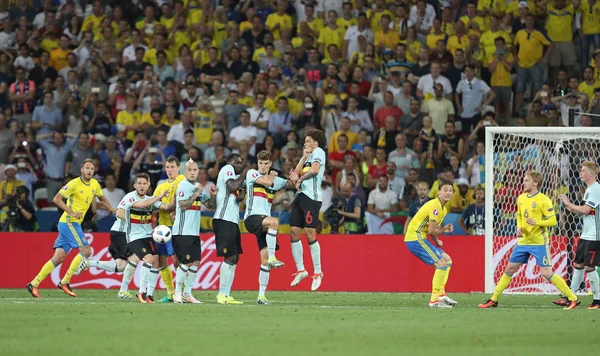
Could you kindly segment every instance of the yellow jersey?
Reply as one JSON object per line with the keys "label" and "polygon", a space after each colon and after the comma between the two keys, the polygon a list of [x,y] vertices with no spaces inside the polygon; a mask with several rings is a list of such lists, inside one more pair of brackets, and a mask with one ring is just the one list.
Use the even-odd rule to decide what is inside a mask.
{"label": "yellow jersey", "polygon": [[[555,213],[552,201],[548,197],[539,191],[538,193],[531,195],[524,193],[519,196],[517,202],[518,207],[517,212],[517,228],[521,228],[523,233],[522,237],[518,240],[518,245],[544,245],[549,243],[549,227],[555,226],[557,222]],[[526,218],[533,218],[536,222],[537,226],[532,226],[526,223]],[[547,225],[545,226],[538,226],[540,225]]]}
{"label": "yellow jersey", "polygon": [[354,17],[349,20],[347,20],[342,17],[341,17],[337,19],[336,24],[339,26],[343,27],[347,30],[350,26],[358,25],[358,23],[357,18],[354,18]]}
{"label": "yellow jersey", "polygon": [[[512,87],[512,80],[509,70],[508,72],[500,60],[496,66],[494,70],[491,74],[491,81],[490,83],[492,87]],[[505,60],[509,63],[514,64],[514,60],[513,55],[509,52],[505,52]],[[492,64],[496,58],[493,55],[489,60],[487,64]]]}
{"label": "yellow jersey", "polygon": [[584,81],[582,81],[579,85],[578,90],[586,94],[590,100],[594,97],[594,91],[596,88],[600,88],[600,80],[595,80],[593,84],[589,84]]}
{"label": "yellow jersey", "polygon": [[[305,21],[310,29],[318,33],[325,26],[322,19],[318,18],[315,18],[310,22],[306,20]],[[300,23],[302,22],[301,20],[298,24],[297,28],[297,32],[300,33]]]}
{"label": "yellow jersey", "polygon": [[[142,116],[139,111],[134,111],[133,113],[129,113],[125,110],[121,110],[117,115],[116,122],[118,124],[122,124],[126,126],[131,126],[142,123],[141,120]],[[126,139],[133,141],[135,140],[135,130],[127,130],[126,135]]]}
{"label": "yellow jersey", "polygon": [[447,48],[452,54],[453,56],[456,54],[456,50],[458,49],[462,49],[464,51],[468,48],[470,43],[468,35],[465,34],[460,37],[459,38],[457,34],[452,36],[448,39]]}
{"label": "yellow jersey", "polygon": [[600,34],[600,2],[596,1],[596,3],[591,7],[588,0],[582,0],[578,11],[581,15],[581,20],[582,32],[585,34]]}
{"label": "yellow jersey", "polygon": [[406,59],[411,63],[415,64],[418,62],[418,58],[420,50],[422,46],[421,42],[417,41],[415,41],[409,45],[405,39],[404,41],[400,41],[400,43],[404,43],[407,47],[406,55]]}
{"label": "yellow jersey", "polygon": [[209,144],[212,137],[214,120],[214,112],[207,112],[195,111],[191,114],[195,117],[194,126],[195,144]]}
{"label": "yellow jersey", "polygon": [[518,63],[521,68],[530,68],[534,66],[541,57],[542,59],[544,46],[550,46],[550,41],[540,32],[534,29],[530,34],[524,29],[518,31],[514,38],[513,45],[515,46],[519,46],[518,51]]}
{"label": "yellow jersey", "polygon": [[430,221],[436,221],[440,225],[441,225],[447,213],[447,209],[442,205],[440,200],[437,198],[426,202],[418,211],[408,225],[404,240],[405,242],[422,240],[426,239],[429,232],[429,225]]}
{"label": "yellow jersey", "polygon": [[506,1],[500,0],[480,0],[478,1],[477,10],[479,11],[483,11],[487,9],[491,10],[494,13],[502,13],[506,12],[507,8],[507,4]]}
{"label": "yellow jersey", "polygon": [[[157,60],[156,56],[158,51],[156,48],[152,48],[145,52],[143,59],[143,61],[148,63],[152,65],[153,66],[157,64]],[[172,53],[173,52],[168,49],[164,49],[165,54],[166,52],[167,60],[167,64],[171,65],[174,61],[174,58]]]}
{"label": "yellow jersey", "polygon": [[381,17],[384,15],[388,15],[390,19],[391,23],[395,21],[395,17],[393,13],[390,11],[386,9],[382,11],[378,12],[374,11],[370,9],[371,10],[368,10],[366,14],[369,19],[370,19],[371,23],[371,30],[375,33],[380,30],[382,29],[381,26]]}
{"label": "yellow jersey", "polygon": [[[485,49],[486,57],[483,62],[484,65],[490,61],[488,60],[495,55],[496,49],[495,40],[497,37],[501,37],[505,39],[505,42],[509,47],[511,43],[511,38],[509,34],[503,31],[499,30],[495,32],[489,31],[484,32],[480,38],[480,44]],[[505,52],[507,52],[511,49],[507,49],[509,50]]]}
{"label": "yellow jersey", "polygon": [[[480,34],[488,30],[486,22],[484,18],[479,16],[475,16],[475,17],[471,19],[466,15],[463,15],[459,20],[463,22],[467,31],[468,35],[472,33],[472,31],[476,31]],[[471,21],[471,27],[469,27],[469,21]]]}
{"label": "yellow jersey", "polygon": [[68,66],[68,62],[67,58],[70,53],[72,53],[72,49],[63,50],[60,48],[54,48],[50,53],[50,60],[49,65],[53,67],[58,71]]}
{"label": "yellow jersey", "polygon": [[573,38],[572,33],[573,17],[575,13],[574,7],[571,4],[562,9],[557,9],[552,5],[548,3],[547,10],[547,16],[546,28],[549,38],[554,42],[570,42]]}
{"label": "yellow jersey", "polygon": [[[475,203],[474,193],[473,189],[469,188],[465,196],[461,195],[459,190],[455,189],[450,201],[450,208],[459,208],[463,211],[469,206]],[[446,207],[447,209],[447,204]]]}
{"label": "yellow jersey", "polygon": [[[433,200],[437,198],[439,191],[439,185],[440,181],[436,179],[432,185],[431,189],[429,193],[429,198]],[[456,183],[453,183],[453,188],[455,193],[459,192],[458,191],[458,187]],[[451,201],[449,201],[445,204],[445,207],[449,212]]]}
{"label": "yellow jersey", "polygon": [[399,33],[391,29],[386,33],[381,30],[375,33],[374,38],[374,43],[376,47],[380,47],[380,46],[384,49],[389,49],[389,50],[393,49],[400,40]]}
{"label": "yellow jersey", "polygon": [[446,33],[442,33],[439,35],[433,34],[435,33],[431,33],[426,36],[426,44],[430,49],[435,50],[437,45],[438,40],[442,40],[447,43],[448,38]]}
{"label": "yellow jersey", "polygon": [[[448,37],[453,36],[456,34],[455,26],[454,23],[450,22],[443,22],[441,26],[441,31],[448,35]],[[433,27],[431,30],[431,33],[433,33]]]}
{"label": "yellow jersey", "polygon": [[344,28],[339,26],[334,30],[328,26],[323,28],[320,32],[320,34],[317,42],[324,45],[325,58],[329,58],[327,48],[328,50],[329,45],[334,44],[336,45],[338,49],[341,49],[344,41],[345,33],[346,32]]}
{"label": "yellow jersey", "polygon": [[270,29],[274,28],[278,24],[280,25],[279,29],[275,30],[271,30],[274,40],[280,40],[280,35],[279,33],[281,29],[287,29],[291,30],[293,27],[292,20],[291,16],[287,14],[281,15],[276,13],[272,13],[267,16],[265,25]]}
{"label": "yellow jersey", "polygon": [[[181,181],[185,179],[185,175],[180,174],[171,182],[167,181],[157,186],[154,192],[153,196],[159,196],[163,191],[167,190],[170,192],[161,199],[161,203],[171,203],[174,199],[175,195],[178,185]],[[173,224],[171,219],[170,212],[159,210],[158,217],[158,225],[172,226]]]}
{"label": "yellow jersey", "polygon": [[95,29],[99,28],[100,25],[103,20],[106,16],[105,15],[97,16],[93,15],[95,14],[91,14],[84,19],[82,26],[82,31],[84,31],[88,30],[93,32]]}
{"label": "yellow jersey", "polygon": [[62,188],[59,192],[63,197],[67,199],[66,205],[75,212],[81,212],[82,214],[81,218],[79,219],[72,217],[65,211],[58,222],[71,223],[81,223],[95,196],[96,197],[102,197],[103,195],[101,187],[97,180],[92,178],[88,183],[84,182],[82,178],[78,177],[70,181],[65,185]]}

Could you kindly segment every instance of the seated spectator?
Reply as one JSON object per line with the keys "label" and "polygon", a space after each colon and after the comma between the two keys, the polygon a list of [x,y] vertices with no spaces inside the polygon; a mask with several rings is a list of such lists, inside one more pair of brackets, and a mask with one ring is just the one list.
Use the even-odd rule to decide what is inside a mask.
{"label": "seated spectator", "polygon": [[413,144],[414,139],[420,136],[420,133],[423,126],[423,117],[424,115],[421,111],[421,102],[415,96],[410,99],[409,111],[405,112],[405,113],[400,120],[399,127],[407,138],[408,142],[407,144],[410,148]]}
{"label": "seated spectator", "polygon": [[367,111],[359,110],[358,105],[358,97],[354,96],[350,96],[348,99],[348,110],[341,115],[349,118],[351,122],[351,126],[350,130],[355,133],[358,133],[362,128],[368,132],[372,132],[374,128],[372,121]]}
{"label": "seated spectator", "polygon": [[386,169],[388,179],[388,183],[389,189],[395,193],[399,198],[402,197],[404,189],[406,183],[405,179],[396,176],[396,171],[397,169],[395,163],[388,159],[387,164],[387,171]]}
{"label": "seated spectator", "polygon": [[389,91],[384,93],[384,105],[376,111],[373,120],[373,124],[375,129],[383,128],[388,117],[392,117],[396,120],[395,127],[397,127],[399,122],[401,118],[404,114],[400,108],[395,105],[394,100],[394,95]]}
{"label": "seated spectator", "polygon": [[454,193],[450,201],[450,213],[462,213],[467,207],[475,202],[474,192],[469,186],[468,179],[460,178],[455,180],[456,185],[458,189],[454,191]]}
{"label": "seated spectator", "polygon": [[353,188],[351,182],[345,182],[341,188],[341,197],[344,199],[342,208],[336,211],[343,217],[344,234],[361,234],[365,232],[364,224],[363,223],[364,213],[363,202],[353,192]]}
{"label": "seated spectator", "polygon": [[82,163],[87,159],[93,157],[95,153],[93,149],[89,146],[89,135],[85,132],[81,132],[78,137],[77,145],[70,150],[66,158],[66,164],[65,168],[66,172],[66,176],[72,177],[76,177],[80,175],[81,167]]}
{"label": "seated spectator", "polygon": [[475,189],[475,202],[467,207],[462,214],[458,221],[459,226],[467,233],[471,235],[485,235],[485,192],[483,187],[477,186]]}
{"label": "seated spectator", "polygon": [[407,201],[403,198],[400,203],[408,204],[409,208],[408,209],[408,217],[405,223],[404,228],[405,232],[409,224],[412,219],[423,205],[431,199],[429,196],[429,183],[422,181],[417,183],[416,194],[416,199],[413,201]]}
{"label": "seated spectator", "polygon": [[291,125],[294,120],[294,115],[289,112],[288,105],[288,99],[285,97],[280,97],[277,102],[278,111],[271,114],[268,127],[268,133],[274,137],[275,141],[275,146],[278,148],[282,148],[285,143],[285,138],[288,132],[290,132],[292,128]]}
{"label": "seated spectator", "polygon": [[[0,207],[5,208],[8,206],[12,198],[13,204],[17,194],[17,188],[25,185],[23,181],[16,179],[17,169],[15,165],[9,164],[4,167],[5,180],[0,181]],[[6,218],[6,213],[3,211],[0,215],[0,223],[4,222]]]}
{"label": "seated spectator", "polygon": [[[165,157],[169,157],[176,154],[176,150],[175,146],[170,143],[167,139],[167,132],[168,130],[164,128],[160,128],[157,132],[156,136],[157,140],[157,144],[154,146],[162,152],[162,156]],[[159,156],[159,160],[160,162],[160,158]]]}
{"label": "seated spectator", "polygon": [[376,150],[375,158],[376,156],[376,163],[369,168],[367,178],[367,186],[371,189],[375,188],[377,184],[380,177],[387,174],[386,153],[384,149],[379,147]]}
{"label": "seated spectator", "polygon": [[386,174],[379,177],[377,187],[369,193],[367,212],[365,214],[369,234],[393,234],[393,229],[391,223],[384,224],[384,220],[390,216],[390,212],[398,212],[398,197],[396,193],[388,189],[388,178]]}
{"label": "seated spectator", "polygon": [[166,158],[162,152],[162,151],[155,147],[149,147],[147,146],[138,157],[133,164],[131,170],[132,177],[137,173],[146,173],[150,176],[151,186],[155,188],[160,180],[166,178],[166,174],[163,172],[164,164]]}
{"label": "seated spectator", "polygon": [[388,157],[388,161],[393,162],[396,166],[396,174],[399,178],[403,179],[408,176],[409,171],[412,169],[420,169],[421,165],[420,164],[419,158],[413,150],[407,147],[407,140],[405,134],[399,132],[395,137],[396,149],[390,152]]}
{"label": "seated spectator", "polygon": [[[13,208],[16,214],[12,221],[9,221],[8,231],[14,232],[18,231],[25,232],[31,232],[38,231],[39,227],[35,213],[35,209],[32,202],[29,200],[30,190],[24,186],[20,186],[16,188],[15,206],[11,207],[9,203],[9,211]],[[6,227],[3,231],[7,231]]]}
{"label": "seated spectator", "polygon": [[[126,194],[123,190],[116,187],[117,181],[116,177],[114,173],[109,173],[105,175],[104,180],[105,187],[102,190],[103,195],[107,198],[113,207],[117,207],[125,195]],[[102,219],[110,215],[110,213],[103,204],[98,204],[96,214],[98,220]]]}
{"label": "seated spectator", "polygon": [[239,153],[239,145],[241,141],[246,141],[250,146],[250,154],[255,156],[256,152],[256,143],[258,134],[256,127],[250,125],[250,113],[245,110],[241,112],[240,117],[241,122],[239,126],[232,127],[228,138],[228,147],[233,150],[234,153]]}

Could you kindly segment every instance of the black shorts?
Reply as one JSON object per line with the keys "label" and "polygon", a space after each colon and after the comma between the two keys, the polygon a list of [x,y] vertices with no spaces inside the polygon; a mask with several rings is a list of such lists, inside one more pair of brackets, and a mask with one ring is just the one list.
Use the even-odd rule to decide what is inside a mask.
{"label": "black shorts", "polygon": [[600,241],[592,241],[580,239],[577,247],[574,262],[578,264],[582,263],[586,266],[595,267],[600,265]]}
{"label": "black shorts", "polygon": [[322,203],[311,199],[304,194],[300,193],[296,198],[292,204],[292,209],[290,219],[290,227],[311,228],[317,228],[319,221],[319,214]]}
{"label": "black shorts", "polygon": [[[259,250],[260,251],[265,248],[267,248],[266,235],[267,237],[267,229],[264,228],[262,224],[266,216],[264,215],[251,215],[244,220],[245,228],[246,226],[247,231],[255,235],[257,239],[257,242]],[[279,245],[277,243],[276,250],[279,250]]]}
{"label": "black shorts", "polygon": [[227,257],[242,254],[241,235],[239,225],[225,220],[217,219],[213,219],[213,228],[215,235],[215,239],[217,254],[220,257]]}
{"label": "black shorts", "polygon": [[110,241],[111,243],[108,250],[111,255],[115,260],[119,259],[126,260],[133,254],[130,249],[127,243],[126,232],[110,231]]}
{"label": "black shorts", "polygon": [[200,261],[201,257],[201,242],[199,236],[187,235],[174,235],[172,239],[174,251],[180,263],[187,264],[192,263],[196,261]]}
{"label": "black shorts", "polygon": [[147,254],[154,255],[158,255],[157,248],[153,239],[149,237],[146,238],[135,240],[128,243],[128,247],[132,254],[135,254],[140,260],[144,258]]}

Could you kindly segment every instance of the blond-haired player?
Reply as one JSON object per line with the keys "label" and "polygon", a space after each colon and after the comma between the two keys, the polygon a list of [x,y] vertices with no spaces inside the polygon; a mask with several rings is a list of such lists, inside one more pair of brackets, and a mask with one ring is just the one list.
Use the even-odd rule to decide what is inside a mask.
{"label": "blond-haired player", "polygon": [[512,252],[507,266],[490,299],[478,306],[483,309],[497,307],[499,298],[502,293],[510,284],[513,274],[516,273],[521,264],[528,262],[530,256],[534,256],[542,275],[559,289],[568,299],[564,309],[573,309],[579,304],[579,300],[571,291],[562,277],[554,273],[552,266],[549,241],[549,228],[557,225],[557,220],[552,201],[545,195],[539,191],[543,178],[541,173],[534,171],[529,171],[524,175],[523,184],[524,192],[517,199],[517,236],[519,240]]}

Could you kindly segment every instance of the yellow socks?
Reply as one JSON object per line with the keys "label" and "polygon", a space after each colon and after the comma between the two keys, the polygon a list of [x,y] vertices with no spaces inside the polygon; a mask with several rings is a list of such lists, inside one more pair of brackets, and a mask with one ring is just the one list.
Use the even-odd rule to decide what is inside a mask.
{"label": "yellow socks", "polygon": [[491,298],[490,299],[495,302],[497,302],[499,298],[503,291],[507,288],[511,281],[512,277],[513,276],[510,276],[505,273],[503,273],[503,275],[499,281]]}
{"label": "yellow socks", "polygon": [[436,268],[433,278],[432,283],[432,293],[431,297],[430,302],[435,302],[439,300],[440,292],[443,286],[444,281],[447,277],[447,266],[443,267],[440,267]]}
{"label": "yellow socks", "polygon": [[48,260],[50,261],[46,262],[38,274],[31,282],[31,284],[35,287],[39,287],[40,283],[53,271],[56,266],[54,264],[52,260]]}
{"label": "yellow socks", "polygon": [[169,265],[166,266],[160,269],[160,275],[166,287],[168,296],[171,300],[173,297],[174,292],[173,277],[172,272]]}
{"label": "yellow socks", "polygon": [[61,281],[62,284],[69,284],[72,277],[83,259],[83,257],[79,252],[72,261],[67,272]]}
{"label": "yellow socks", "polygon": [[[567,297],[569,301],[573,301],[578,300],[576,296],[567,285],[563,278],[555,274],[554,274],[548,279],[555,287],[556,285],[557,289]],[[595,271],[592,273],[596,273]]]}
{"label": "yellow socks", "polygon": [[446,294],[445,289],[446,284],[448,280],[450,271],[452,266],[452,264],[451,262],[447,264],[447,267],[445,277],[443,281],[442,286],[440,292],[440,296],[444,296]]}

